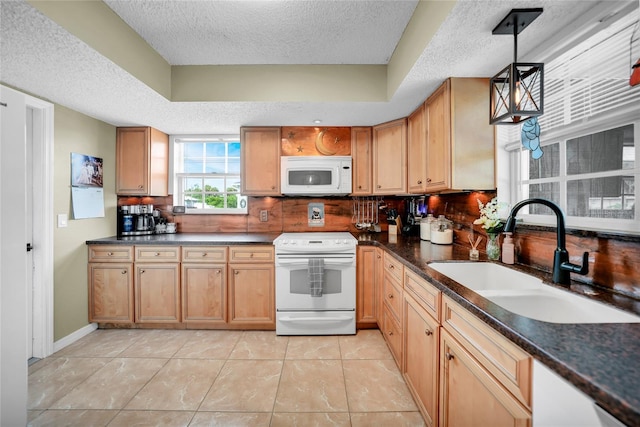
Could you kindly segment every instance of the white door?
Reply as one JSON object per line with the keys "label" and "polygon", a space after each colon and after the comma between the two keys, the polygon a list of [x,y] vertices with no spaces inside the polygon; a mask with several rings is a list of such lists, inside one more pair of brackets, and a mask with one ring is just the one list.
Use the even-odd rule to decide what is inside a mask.
{"label": "white door", "polygon": [[26,126],[26,107],[24,95],[2,88],[0,92],[1,139],[0,150],[0,338],[0,426],[26,425],[27,401],[27,288],[32,285],[27,281],[29,269],[25,235],[26,225],[26,184],[25,180],[26,162],[25,132]]}

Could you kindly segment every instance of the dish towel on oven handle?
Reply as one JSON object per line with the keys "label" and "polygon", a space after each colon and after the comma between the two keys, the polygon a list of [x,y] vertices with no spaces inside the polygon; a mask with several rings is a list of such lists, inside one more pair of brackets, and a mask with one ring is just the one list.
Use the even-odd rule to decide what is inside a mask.
{"label": "dish towel on oven handle", "polygon": [[310,293],[311,297],[322,297],[323,288],[324,270],[324,258],[310,258],[308,262],[308,278],[310,289]]}

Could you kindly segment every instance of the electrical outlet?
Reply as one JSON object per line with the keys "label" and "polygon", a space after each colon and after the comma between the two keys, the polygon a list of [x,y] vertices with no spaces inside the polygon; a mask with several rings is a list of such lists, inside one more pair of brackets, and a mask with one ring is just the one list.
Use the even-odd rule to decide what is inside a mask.
{"label": "electrical outlet", "polygon": [[266,210],[260,210],[260,221],[263,222],[267,222],[268,220],[268,211]]}

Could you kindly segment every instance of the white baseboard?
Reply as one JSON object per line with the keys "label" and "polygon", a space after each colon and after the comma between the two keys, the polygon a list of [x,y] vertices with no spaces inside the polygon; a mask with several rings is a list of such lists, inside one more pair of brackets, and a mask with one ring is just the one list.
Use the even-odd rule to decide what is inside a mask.
{"label": "white baseboard", "polygon": [[90,323],[84,327],[70,334],[59,340],[54,342],[53,347],[54,353],[72,344],[78,340],[89,334],[97,329],[99,326],[95,323]]}

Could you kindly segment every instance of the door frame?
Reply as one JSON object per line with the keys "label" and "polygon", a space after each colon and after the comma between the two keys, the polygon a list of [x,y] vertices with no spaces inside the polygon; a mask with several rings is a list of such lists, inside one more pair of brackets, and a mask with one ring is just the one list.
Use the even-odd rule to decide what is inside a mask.
{"label": "door frame", "polygon": [[54,350],[54,307],[53,303],[54,285],[53,227],[54,221],[53,205],[54,125],[54,105],[48,102],[25,94],[26,107],[33,110],[33,170],[26,173],[32,173],[34,194],[33,203],[39,209],[33,209],[33,220],[34,250],[33,293],[33,357],[43,358],[52,354]]}

